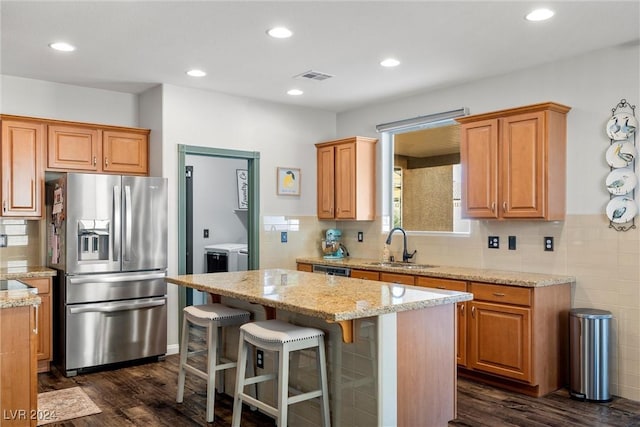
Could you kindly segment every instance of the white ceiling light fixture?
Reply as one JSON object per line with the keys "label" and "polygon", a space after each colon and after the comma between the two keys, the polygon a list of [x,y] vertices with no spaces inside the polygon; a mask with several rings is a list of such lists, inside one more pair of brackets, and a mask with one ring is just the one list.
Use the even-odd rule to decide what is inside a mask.
{"label": "white ceiling light fixture", "polygon": [[526,20],[534,22],[544,21],[549,19],[554,16],[555,12],[549,9],[544,8],[540,8],[532,11],[525,16]]}
{"label": "white ceiling light fixture", "polygon": [[76,47],[68,43],[64,42],[53,42],[49,44],[49,47],[55,50],[66,52],[71,52],[76,50]]}
{"label": "white ceiling light fixture", "polygon": [[268,30],[267,33],[270,37],[282,39],[291,37],[294,33],[292,31],[285,27],[275,27]]}
{"label": "white ceiling light fixture", "polygon": [[206,76],[206,72],[203,71],[198,69],[193,69],[188,71],[187,70],[186,74],[192,77],[202,77]]}
{"label": "white ceiling light fixture", "polygon": [[400,63],[401,62],[394,58],[387,58],[380,62],[380,65],[384,67],[390,68],[398,66]]}
{"label": "white ceiling light fixture", "polygon": [[303,94],[304,93],[302,90],[296,89],[291,89],[287,91],[287,94],[291,96],[299,96]]}

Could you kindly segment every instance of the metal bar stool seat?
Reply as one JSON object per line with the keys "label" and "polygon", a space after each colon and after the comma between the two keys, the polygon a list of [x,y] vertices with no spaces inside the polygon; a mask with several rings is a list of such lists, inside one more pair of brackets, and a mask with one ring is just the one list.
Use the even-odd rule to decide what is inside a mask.
{"label": "metal bar stool seat", "polygon": [[[217,371],[223,371],[237,366],[237,362],[221,356],[220,352],[221,328],[225,327],[246,324],[250,319],[250,312],[243,310],[229,307],[218,303],[184,307],[183,316],[182,336],[180,348],[180,359],[178,381],[177,402],[182,404],[184,396],[185,377],[187,372],[195,375],[207,381],[207,395],[206,414],[207,422],[213,422],[214,416],[215,384]],[[190,324],[206,328],[206,349],[188,352]],[[207,372],[188,364],[188,358],[206,352],[207,352]],[[222,381],[219,390],[224,386]]]}
{"label": "metal bar stool seat", "polygon": [[[286,427],[288,406],[292,404],[319,397],[321,401],[320,408],[323,426],[328,427],[330,423],[328,385],[323,331],[315,328],[297,326],[280,320],[268,320],[244,324],[240,328],[238,359],[232,423],[232,427],[239,427],[243,402],[260,409],[276,419],[278,427]],[[318,389],[300,394],[289,396],[289,354],[296,351],[315,348],[317,353]],[[247,362],[251,346],[275,352],[275,366],[276,372],[245,378]],[[277,380],[277,408],[261,401],[244,392],[245,386],[272,380]]]}

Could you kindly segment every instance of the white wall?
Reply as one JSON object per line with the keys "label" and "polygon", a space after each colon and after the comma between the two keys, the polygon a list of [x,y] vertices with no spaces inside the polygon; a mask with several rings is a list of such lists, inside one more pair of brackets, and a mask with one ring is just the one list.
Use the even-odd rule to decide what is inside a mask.
{"label": "white wall", "polygon": [[138,127],[138,96],[131,94],[80,87],[31,79],[2,75],[0,79],[2,90],[2,96],[0,100],[0,113],[64,120],[132,127]]}
{"label": "white wall", "polygon": [[391,102],[382,103],[343,113],[338,115],[338,138],[353,135],[376,136],[375,128],[377,124],[465,107],[473,114],[548,101],[554,101],[573,107],[568,115],[567,146],[567,214],[587,214],[602,213],[609,197],[603,182],[610,170],[603,156],[609,143],[604,128],[614,106],[623,98],[640,107],[640,56],[638,46],[627,45],[594,52],[578,57],[496,77],[476,81],[461,85]]}
{"label": "white wall", "polygon": [[[314,143],[335,138],[335,114],[328,112],[273,103],[207,91],[164,85],[162,94],[163,136],[163,175],[169,180],[169,200],[177,200],[177,148],[178,144],[248,151],[260,152],[260,216],[271,215],[315,215],[315,197],[316,191]],[[277,166],[298,167],[302,169],[301,197],[276,196],[276,170]],[[177,205],[171,205],[169,211],[169,275],[177,274],[178,259],[177,248]],[[168,305],[170,317],[178,311],[177,289],[170,284]],[[178,344],[178,323],[169,319],[168,345]]]}

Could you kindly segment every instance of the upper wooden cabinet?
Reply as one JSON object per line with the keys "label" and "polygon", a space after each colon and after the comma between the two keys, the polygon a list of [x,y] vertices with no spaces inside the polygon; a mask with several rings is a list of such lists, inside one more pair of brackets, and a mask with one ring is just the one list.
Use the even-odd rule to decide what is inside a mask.
{"label": "upper wooden cabinet", "polygon": [[463,216],[470,218],[522,218],[552,220],[563,220],[565,215],[566,164],[566,115],[570,107],[551,102],[455,119],[461,123],[461,147]]}
{"label": "upper wooden cabinet", "polygon": [[2,118],[2,131],[0,144],[1,150],[0,158],[2,167],[0,173],[2,181],[0,191],[2,202],[1,216],[13,217],[36,218],[42,217],[43,211],[44,175],[43,154],[44,150],[45,126],[37,121],[6,119]]}
{"label": "upper wooden cabinet", "polygon": [[376,147],[377,139],[364,137],[352,137],[348,138],[316,144],[317,150],[317,210],[319,219],[352,220],[375,220],[375,171]]}
{"label": "upper wooden cabinet", "polygon": [[49,125],[48,140],[48,170],[66,170],[148,175],[148,131],[103,129],[93,127],[60,125]]}

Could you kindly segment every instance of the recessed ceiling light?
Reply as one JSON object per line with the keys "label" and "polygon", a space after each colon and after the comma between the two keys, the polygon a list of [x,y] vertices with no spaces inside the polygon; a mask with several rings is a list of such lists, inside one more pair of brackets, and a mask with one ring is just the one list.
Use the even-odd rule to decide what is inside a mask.
{"label": "recessed ceiling light", "polygon": [[49,47],[55,50],[67,52],[75,51],[76,47],[68,43],[64,42],[54,42],[49,44]]}
{"label": "recessed ceiling light", "polygon": [[296,89],[292,89],[287,91],[287,94],[293,96],[299,96],[303,94],[304,93],[302,90]]}
{"label": "recessed ceiling light", "polygon": [[273,28],[268,30],[267,33],[270,36],[274,38],[288,38],[292,36],[293,35],[292,31],[285,27],[275,27]]}
{"label": "recessed ceiling light", "polygon": [[188,71],[187,70],[186,74],[192,77],[202,77],[206,76],[206,72],[203,71],[198,69],[193,69]]}
{"label": "recessed ceiling light", "polygon": [[380,62],[380,65],[386,67],[395,67],[399,65],[401,63],[396,59],[392,58],[388,58]]}
{"label": "recessed ceiling light", "polygon": [[554,12],[551,10],[544,8],[540,8],[542,9],[538,9],[534,10],[525,16],[525,20],[537,22],[538,21],[543,21],[549,19],[553,16],[554,16]]}

